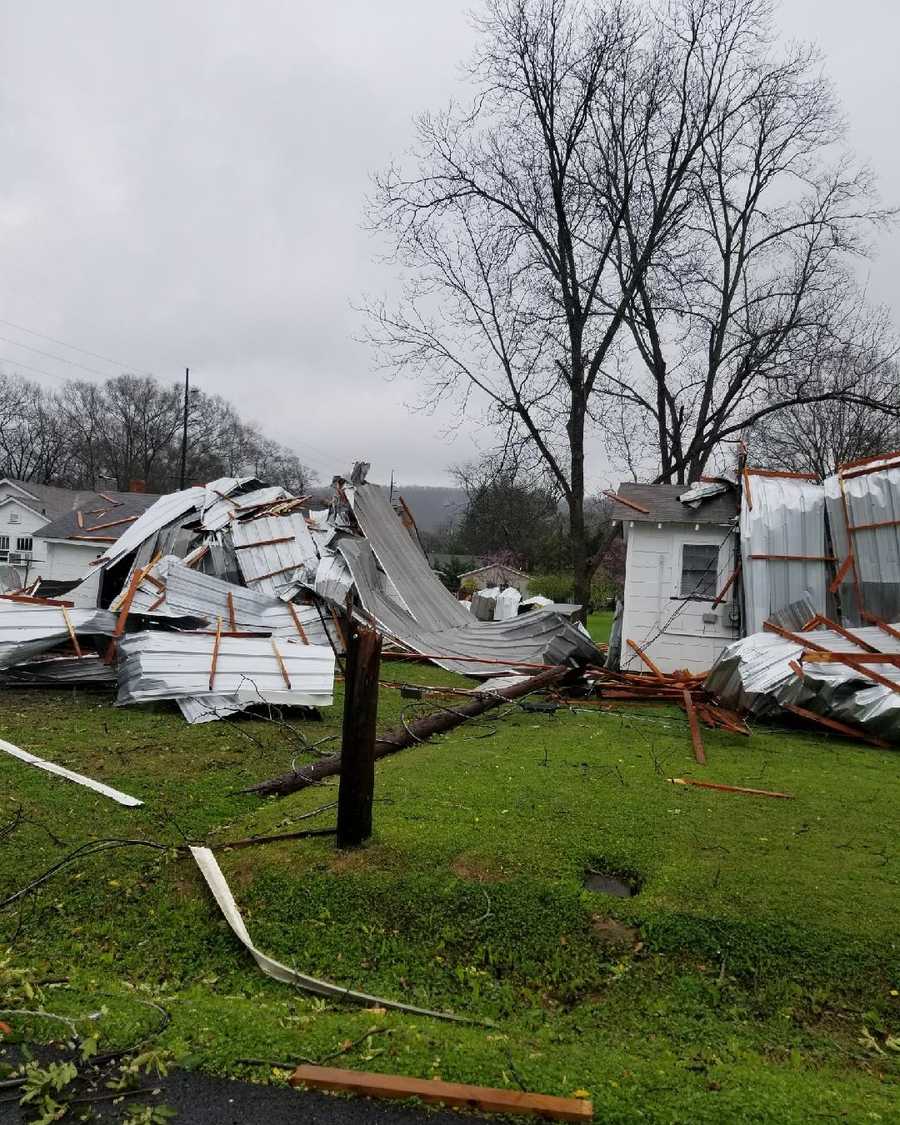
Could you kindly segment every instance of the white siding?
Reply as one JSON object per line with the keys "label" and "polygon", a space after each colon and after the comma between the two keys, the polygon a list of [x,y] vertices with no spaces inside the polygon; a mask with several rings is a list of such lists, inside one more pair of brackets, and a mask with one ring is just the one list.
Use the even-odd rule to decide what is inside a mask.
{"label": "white siding", "polygon": [[57,540],[45,540],[48,561],[39,569],[33,569],[35,577],[39,572],[44,579],[56,581],[71,581],[84,577],[89,570],[92,560],[101,556],[107,545],[103,543],[96,544]]}
{"label": "white siding", "polygon": [[[625,526],[627,540],[623,622],[622,668],[629,671],[647,671],[646,667],[625,641],[633,639],[665,673],[677,670],[703,671],[709,668],[726,644],[738,637],[737,624],[732,625],[733,585],[722,603],[715,607],[708,601],[685,600],[680,597],[681,557],[683,543],[714,544],[719,547],[716,591],[721,590],[734,568],[734,534],[725,526],[683,524],[665,523],[661,526],[635,521]],[[704,623],[703,615],[712,613],[716,615],[715,623]]]}
{"label": "white siding", "polygon": [[[20,501],[13,491],[7,491],[8,502],[2,503],[5,497],[0,493],[0,534],[9,540],[8,553],[15,555],[17,551],[17,540],[25,538],[32,538],[32,561],[14,565],[23,581],[30,581],[40,573],[46,559],[46,545],[44,541],[34,537],[34,533],[48,522],[46,516],[31,509],[24,500]],[[0,561],[7,562],[5,550]]]}

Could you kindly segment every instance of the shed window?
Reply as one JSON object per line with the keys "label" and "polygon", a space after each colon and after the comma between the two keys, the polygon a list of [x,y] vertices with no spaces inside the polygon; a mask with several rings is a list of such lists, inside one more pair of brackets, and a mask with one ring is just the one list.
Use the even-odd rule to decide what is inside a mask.
{"label": "shed window", "polygon": [[714,599],[716,595],[718,560],[718,544],[706,544],[684,543],[682,553],[682,567],[680,593],[682,597],[692,597],[702,599]]}

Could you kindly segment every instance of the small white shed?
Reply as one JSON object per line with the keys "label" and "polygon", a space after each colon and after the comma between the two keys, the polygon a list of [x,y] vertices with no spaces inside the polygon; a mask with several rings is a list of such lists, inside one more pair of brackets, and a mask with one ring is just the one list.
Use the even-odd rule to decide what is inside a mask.
{"label": "small white shed", "polygon": [[729,487],[702,499],[685,502],[678,498],[690,494],[688,485],[642,484],[627,482],[620,485],[613,504],[612,518],[621,523],[626,546],[626,569],[623,601],[621,667],[625,671],[649,671],[628,640],[637,644],[663,673],[684,669],[697,673],[709,669],[724,647],[739,636],[740,617],[733,577],[736,565],[736,522],[738,514],[738,491]]}

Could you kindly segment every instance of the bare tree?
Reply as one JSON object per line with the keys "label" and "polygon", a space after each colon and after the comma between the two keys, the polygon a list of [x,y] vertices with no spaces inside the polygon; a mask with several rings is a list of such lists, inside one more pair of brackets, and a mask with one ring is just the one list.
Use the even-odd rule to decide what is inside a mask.
{"label": "bare tree", "polygon": [[[879,394],[885,385],[877,370],[893,348],[884,317],[867,309],[851,275],[852,259],[866,253],[868,235],[892,216],[876,204],[870,173],[842,153],[843,129],[831,90],[811,49],[794,47],[785,58],[773,60],[762,50],[746,59],[749,95],[735,113],[720,117],[704,138],[701,157],[690,174],[691,210],[636,284],[627,317],[636,359],[624,372],[606,371],[602,391],[642,420],[645,463],[657,462],[660,480],[681,482],[698,478],[725,439],[735,439],[758,421],[794,405],[814,416],[817,405],[837,401],[857,410],[886,404]],[[632,271],[633,251],[630,244],[622,247],[623,280]]]}
{"label": "bare tree", "polygon": [[[753,463],[760,465],[776,465],[792,471],[811,472],[823,477],[831,473],[842,463],[900,449],[900,374],[895,363],[885,364],[882,368],[867,362],[863,373],[856,378],[859,397],[884,402],[888,408],[880,410],[839,398],[789,407],[770,414],[749,431],[748,443]],[[846,372],[839,371],[836,378],[841,386],[847,381]],[[822,374],[823,390],[828,386],[828,371]],[[851,355],[845,362],[854,362]]]}
{"label": "bare tree", "polygon": [[390,241],[408,282],[399,307],[371,304],[372,337],[387,364],[421,379],[429,401],[457,393],[465,406],[478,403],[504,432],[508,448],[528,451],[567,504],[576,597],[586,603],[598,548],[585,523],[585,439],[603,413],[592,405],[650,269],[696,206],[696,179],[711,137],[724,134],[754,95],[760,77],[750,63],[769,14],[766,0],[672,0],[663,16],[619,0],[592,5],[572,0],[491,0],[480,26],[483,41],[470,72],[476,92],[470,105],[419,118],[413,168],[391,168],[378,179],[372,224]]}

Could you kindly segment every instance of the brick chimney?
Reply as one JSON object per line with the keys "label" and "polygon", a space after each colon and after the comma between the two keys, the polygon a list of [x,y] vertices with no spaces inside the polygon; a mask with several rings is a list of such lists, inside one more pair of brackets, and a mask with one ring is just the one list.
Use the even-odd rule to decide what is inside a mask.
{"label": "brick chimney", "polygon": [[146,490],[146,484],[145,480],[139,479],[131,480],[129,486],[129,492],[136,493],[144,493]]}

